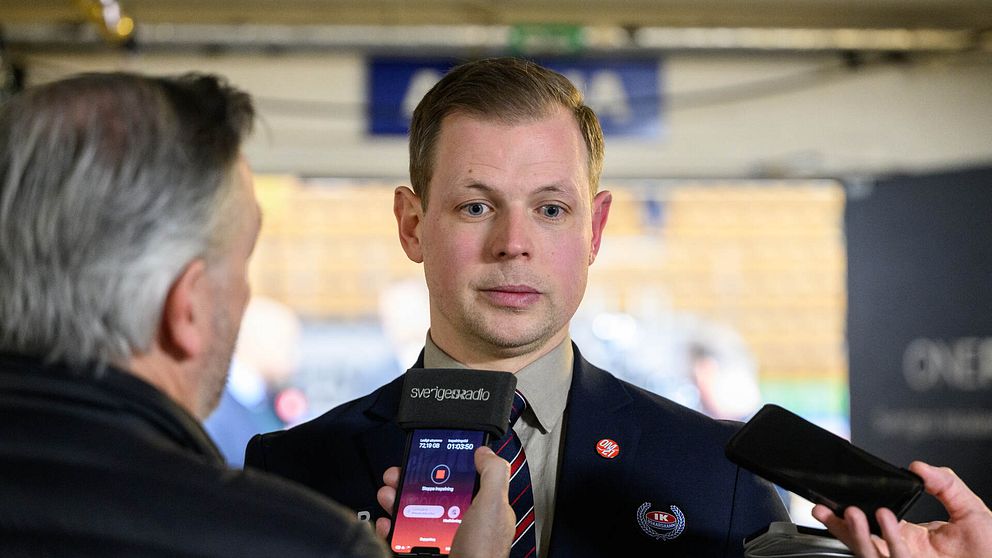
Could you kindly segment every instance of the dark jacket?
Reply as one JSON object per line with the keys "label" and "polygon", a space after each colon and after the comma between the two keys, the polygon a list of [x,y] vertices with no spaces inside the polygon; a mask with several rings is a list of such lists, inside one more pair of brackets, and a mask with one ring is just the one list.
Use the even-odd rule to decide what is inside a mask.
{"label": "dark jacket", "polygon": [[[694,558],[743,556],[743,538],[775,521],[788,521],[788,513],[771,485],[730,463],[724,456],[724,446],[740,425],[714,420],[620,380],[586,362],[575,347],[575,361],[565,420],[565,430],[549,556],[556,558],[615,556],[690,557]],[[246,465],[296,480],[356,510],[367,512],[374,518],[384,515],[374,498],[386,467],[400,465],[405,437],[394,420],[402,384],[402,376],[369,395],[343,405],[291,430],[253,437],[246,450]],[[610,460],[595,451],[599,441],[607,438],[619,444],[619,454]]]}
{"label": "dark jacket", "polygon": [[158,556],[183,557],[386,556],[386,550],[364,523],[354,520],[351,512],[291,483],[259,473],[230,470],[196,420],[158,390],[133,375],[110,368],[98,376],[92,370],[74,371],[58,366],[46,366],[33,359],[0,354],[0,556]]}

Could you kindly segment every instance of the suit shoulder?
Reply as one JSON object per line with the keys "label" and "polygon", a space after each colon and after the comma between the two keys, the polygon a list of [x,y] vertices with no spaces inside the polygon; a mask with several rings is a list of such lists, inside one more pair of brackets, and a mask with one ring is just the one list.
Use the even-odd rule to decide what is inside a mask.
{"label": "suit shoulder", "polygon": [[348,442],[356,436],[391,420],[395,414],[402,380],[402,376],[367,395],[342,404],[309,421],[285,430],[256,435],[248,443],[245,459],[246,466],[269,471],[305,482],[312,467],[308,467],[307,471],[295,470],[296,464],[311,463],[334,452],[325,452],[322,448]]}
{"label": "suit shoulder", "polygon": [[634,411],[641,423],[641,427],[647,431],[678,429],[683,437],[718,444],[722,447],[741,426],[740,422],[715,419],[650,391],[614,377],[620,384],[630,397]]}
{"label": "suit shoulder", "polygon": [[223,523],[257,548],[243,549],[245,556],[280,554],[290,547],[303,551],[298,555],[365,556],[383,556],[387,553],[365,524],[355,518],[354,513],[342,506],[294,483],[262,472],[250,470],[239,471],[214,469],[200,477],[204,482],[196,492],[202,500],[206,496],[208,506],[213,500],[231,512]]}
{"label": "suit shoulder", "polygon": [[400,388],[402,384],[402,375],[400,377],[366,395],[341,404],[315,418],[286,430],[274,432],[263,435],[266,439],[291,441],[302,438],[306,439],[316,436],[327,436],[346,435],[360,431],[393,419],[398,405]]}

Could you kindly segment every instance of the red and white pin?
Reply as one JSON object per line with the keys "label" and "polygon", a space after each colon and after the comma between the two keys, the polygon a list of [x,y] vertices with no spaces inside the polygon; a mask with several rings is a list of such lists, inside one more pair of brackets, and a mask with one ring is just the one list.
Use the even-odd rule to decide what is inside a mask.
{"label": "red and white pin", "polygon": [[612,459],[619,455],[620,451],[620,445],[612,439],[604,438],[597,443],[596,448],[597,453],[602,457],[608,459]]}

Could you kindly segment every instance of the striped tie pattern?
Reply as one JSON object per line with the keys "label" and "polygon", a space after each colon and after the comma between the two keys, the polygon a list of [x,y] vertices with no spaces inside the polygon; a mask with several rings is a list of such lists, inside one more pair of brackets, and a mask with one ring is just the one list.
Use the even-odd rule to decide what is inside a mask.
{"label": "striped tie pattern", "polygon": [[505,436],[492,445],[495,453],[510,463],[511,469],[508,498],[517,520],[514,538],[510,553],[510,558],[533,558],[536,553],[536,540],[534,524],[535,518],[533,493],[529,469],[520,439],[513,430],[514,425],[527,406],[527,401],[520,392],[516,390],[510,416],[510,425]]}

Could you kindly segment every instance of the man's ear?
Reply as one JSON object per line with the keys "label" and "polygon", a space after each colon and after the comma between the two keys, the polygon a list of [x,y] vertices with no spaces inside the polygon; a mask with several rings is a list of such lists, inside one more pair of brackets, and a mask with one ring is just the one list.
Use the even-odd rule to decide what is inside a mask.
{"label": "man's ear", "polygon": [[393,210],[397,221],[400,244],[410,260],[416,263],[423,263],[423,254],[420,235],[420,227],[424,217],[420,198],[409,188],[405,186],[395,188]]}
{"label": "man's ear", "polygon": [[594,197],[592,205],[592,240],[589,261],[590,266],[594,262],[601,244],[602,234],[607,222],[610,208],[612,203],[612,194],[606,190],[600,192]]}
{"label": "man's ear", "polygon": [[206,335],[209,310],[206,306],[208,283],[205,262],[200,258],[188,264],[170,287],[164,305],[159,336],[162,349],[179,362],[198,356],[205,351],[207,342]]}

